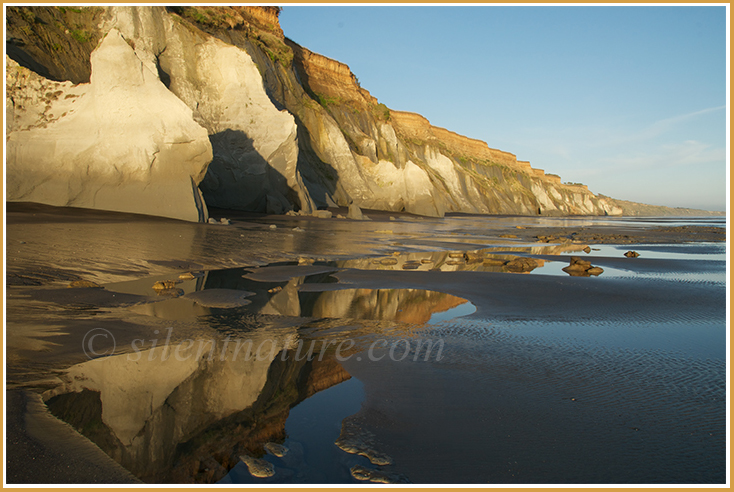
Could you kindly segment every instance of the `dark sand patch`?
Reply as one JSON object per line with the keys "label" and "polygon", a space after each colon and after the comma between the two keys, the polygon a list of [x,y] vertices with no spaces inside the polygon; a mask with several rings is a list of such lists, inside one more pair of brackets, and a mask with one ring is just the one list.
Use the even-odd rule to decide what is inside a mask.
{"label": "dark sand patch", "polygon": [[52,416],[38,394],[17,390],[8,390],[5,394],[6,415],[7,423],[6,448],[7,484],[138,484],[143,483],[118,464],[87,439],[79,434],[69,425]]}
{"label": "dark sand patch", "polygon": [[112,292],[105,289],[95,288],[61,288],[59,289],[43,289],[28,291],[28,295],[35,300],[43,302],[49,302],[70,307],[89,307],[102,308],[126,306],[155,301],[155,298],[139,295],[115,292]]}

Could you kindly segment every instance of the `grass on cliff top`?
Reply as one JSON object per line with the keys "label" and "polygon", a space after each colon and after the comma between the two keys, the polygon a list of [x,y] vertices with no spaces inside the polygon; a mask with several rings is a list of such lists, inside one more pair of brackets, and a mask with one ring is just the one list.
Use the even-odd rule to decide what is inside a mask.
{"label": "grass on cliff top", "polygon": [[379,103],[371,106],[371,112],[375,118],[381,121],[390,121],[390,110],[384,103]]}
{"label": "grass on cliff top", "polygon": [[242,32],[274,62],[279,62],[286,69],[290,67],[294,57],[292,49],[285,44],[281,39],[267,30],[275,30],[276,26],[272,25],[265,26],[265,30],[246,19],[243,21],[241,17],[236,17],[223,9],[200,7],[178,6],[180,7],[170,7],[171,11],[183,18],[188,20],[205,29],[226,30],[234,29]]}

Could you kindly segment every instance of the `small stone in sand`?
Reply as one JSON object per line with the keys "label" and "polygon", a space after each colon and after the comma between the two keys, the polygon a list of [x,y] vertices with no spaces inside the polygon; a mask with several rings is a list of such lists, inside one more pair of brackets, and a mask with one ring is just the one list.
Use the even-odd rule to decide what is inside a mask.
{"label": "small stone in sand", "polygon": [[380,262],[383,265],[396,265],[398,262],[398,260],[394,258],[387,258],[380,260]]}
{"label": "small stone in sand", "polygon": [[421,262],[406,262],[406,263],[402,265],[402,269],[407,270],[414,270],[419,268],[421,264],[419,263]]}
{"label": "small stone in sand", "polygon": [[314,263],[315,261],[314,259],[302,257],[299,257],[298,260],[298,264],[301,265],[310,265]]}
{"label": "small stone in sand", "polygon": [[68,287],[71,288],[103,288],[103,287],[96,283],[86,280],[77,280],[71,282]]}
{"label": "small stone in sand", "polygon": [[483,262],[484,265],[491,266],[501,266],[505,264],[506,260],[495,258],[485,258]]}
{"label": "small stone in sand", "polygon": [[591,253],[591,248],[588,246],[586,246],[582,251],[587,254]]}
{"label": "small stone in sand", "polygon": [[401,475],[391,474],[375,469],[370,469],[360,465],[355,465],[350,470],[351,475],[356,479],[362,481],[367,481],[375,483],[393,484],[402,483],[410,483],[410,481],[405,477]]}
{"label": "small stone in sand", "polygon": [[182,289],[178,288],[168,288],[170,289],[166,289],[157,291],[158,296],[175,298],[183,296],[185,293]]}
{"label": "small stone in sand", "polygon": [[281,286],[277,286],[268,290],[268,293],[276,293],[282,291],[282,287]]}
{"label": "small stone in sand", "polygon": [[199,273],[187,272],[179,275],[179,279],[184,280],[189,280],[194,279],[200,277],[204,276],[203,275]]}
{"label": "small stone in sand", "polygon": [[420,260],[422,264],[434,263],[432,259],[425,259],[425,258]]}
{"label": "small stone in sand", "polygon": [[269,227],[271,229],[277,229],[277,225],[275,224],[270,224]]}
{"label": "small stone in sand", "polygon": [[372,464],[380,466],[389,465],[393,463],[392,457],[380,452],[375,449],[374,436],[372,433],[364,429],[354,419],[344,419],[342,422],[342,429],[339,438],[334,442],[338,447],[347,453],[356,454],[366,457]]}
{"label": "small stone in sand", "polygon": [[626,251],[628,252],[624,253],[624,256],[630,258],[635,258],[640,256],[638,252],[634,251]]}
{"label": "small stone in sand", "polygon": [[221,224],[225,225],[229,225],[231,223],[229,219],[225,218],[221,218],[220,221]]}
{"label": "small stone in sand", "polygon": [[275,456],[280,458],[284,456],[288,453],[288,448],[280,444],[272,442],[269,442],[264,445],[264,449],[269,453]]}
{"label": "small stone in sand", "polygon": [[164,280],[162,281],[156,281],[152,287],[153,289],[157,291],[161,291],[174,288],[176,284],[180,283],[180,281],[178,280]]}
{"label": "small stone in sand", "polygon": [[219,222],[215,219],[211,217],[208,219],[208,223],[211,224],[218,224]]}
{"label": "small stone in sand", "polygon": [[464,257],[464,253],[462,252],[451,252],[448,254],[449,258],[462,258]]}
{"label": "small stone in sand", "polygon": [[468,251],[470,252],[464,252],[464,259],[469,263],[473,263],[480,262],[483,260],[483,256],[481,253]]}
{"label": "small stone in sand", "polygon": [[273,476],[275,472],[274,466],[270,463],[264,460],[255,458],[247,455],[241,455],[240,460],[246,464],[251,475],[258,478],[265,478]]}
{"label": "small stone in sand", "polygon": [[304,232],[304,229],[301,228],[297,226],[298,227],[293,228],[292,231],[299,232]]}

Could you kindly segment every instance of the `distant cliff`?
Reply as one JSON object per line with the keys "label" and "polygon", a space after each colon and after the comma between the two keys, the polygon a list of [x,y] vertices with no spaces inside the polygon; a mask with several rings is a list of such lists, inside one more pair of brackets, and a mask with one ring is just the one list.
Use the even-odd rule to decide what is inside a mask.
{"label": "distant cliff", "polygon": [[284,37],[276,7],[8,7],[7,22],[6,116],[8,168],[7,199],[142,213],[192,220],[206,220],[209,206],[273,213],[311,213],[318,208],[356,204],[363,208],[439,216],[447,212],[536,215],[620,215],[624,210],[612,199],[591,193],[585,186],[563,184],[560,178],[517,160],[515,155],[433,125],[417,114],[391,110],[363,89],[347,65],[312,52]]}
{"label": "distant cliff", "polygon": [[[725,216],[725,212],[718,212],[680,207],[670,207],[645,204],[606,197],[607,199],[612,201],[617,207],[621,208],[624,216],[700,216]],[[601,193],[599,196],[604,197]]]}

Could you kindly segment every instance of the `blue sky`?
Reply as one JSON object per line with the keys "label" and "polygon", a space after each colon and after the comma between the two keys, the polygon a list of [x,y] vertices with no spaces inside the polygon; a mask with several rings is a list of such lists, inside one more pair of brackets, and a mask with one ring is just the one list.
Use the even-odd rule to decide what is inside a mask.
{"label": "blue sky", "polygon": [[435,125],[487,142],[491,147],[509,151],[538,168],[560,175],[563,181],[587,183],[592,191],[618,198],[653,204],[724,210],[726,199],[726,8],[690,6],[638,7],[594,6],[426,6],[408,7],[372,6],[313,7],[285,5],[279,20],[286,36],[309,49],[348,64],[364,88],[392,109],[421,113]]}

